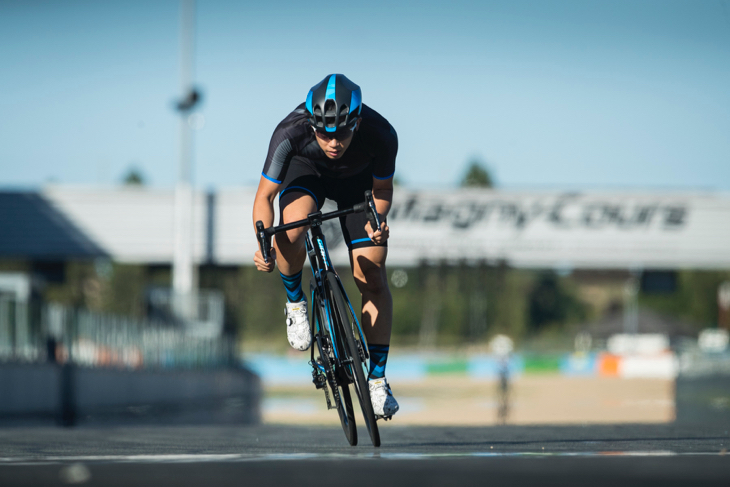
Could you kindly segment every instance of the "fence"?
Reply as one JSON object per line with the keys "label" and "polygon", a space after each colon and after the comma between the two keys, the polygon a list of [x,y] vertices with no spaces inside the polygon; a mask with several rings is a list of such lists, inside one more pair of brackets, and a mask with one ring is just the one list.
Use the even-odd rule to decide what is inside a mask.
{"label": "fence", "polygon": [[225,336],[206,337],[188,333],[183,327],[155,320],[135,319],[94,312],[53,303],[22,302],[0,294],[0,361],[47,362],[71,363],[84,366],[110,366],[134,369],[154,367],[159,368],[196,368],[217,367],[231,365],[234,359],[234,340]]}

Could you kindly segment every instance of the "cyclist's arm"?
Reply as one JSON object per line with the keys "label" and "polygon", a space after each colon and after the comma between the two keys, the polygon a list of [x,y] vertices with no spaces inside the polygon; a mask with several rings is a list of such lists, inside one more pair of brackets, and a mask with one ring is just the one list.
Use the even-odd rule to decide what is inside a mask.
{"label": "cyclist's arm", "polygon": [[373,177],[373,197],[378,213],[381,217],[381,220],[385,220],[385,218],[389,212],[392,204],[393,188],[393,178],[384,179],[380,179]]}
{"label": "cyclist's arm", "polygon": [[377,211],[381,215],[381,220],[384,220],[390,210],[392,202],[393,190],[393,179],[395,172],[396,159],[398,148],[398,140],[397,135],[393,127],[384,119],[382,119],[375,145],[377,149],[376,153],[377,155],[373,164],[373,195]]}
{"label": "cyclist's arm", "polygon": [[253,219],[254,229],[257,221],[262,221],[266,229],[274,224],[274,211],[273,204],[279,189],[280,185],[271,181],[263,176],[261,176],[254,202],[253,209]]}
{"label": "cyclist's arm", "polygon": [[[274,209],[273,204],[279,189],[280,185],[262,176],[259,183],[254,202],[253,211],[253,219],[254,231],[256,231],[255,227],[256,221],[262,221],[265,228],[271,227],[274,222]],[[275,251],[271,250],[271,258],[268,263],[264,262],[260,249],[257,249],[254,258],[254,262],[258,270],[270,272],[274,269],[274,263],[276,256]]]}

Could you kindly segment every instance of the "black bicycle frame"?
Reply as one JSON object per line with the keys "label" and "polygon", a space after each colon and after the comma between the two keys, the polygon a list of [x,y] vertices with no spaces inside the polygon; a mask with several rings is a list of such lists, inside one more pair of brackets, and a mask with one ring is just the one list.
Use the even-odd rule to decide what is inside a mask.
{"label": "black bicycle frame", "polygon": [[[361,326],[337,273],[331,262],[324,234],[321,229],[321,221],[314,220],[310,229],[312,240],[307,233],[305,239],[306,248],[311,267],[316,289],[324,302],[324,308],[328,331],[332,341],[331,345],[337,366],[342,366],[351,362],[342,358],[338,340],[339,334],[334,326],[335,318],[330,315],[329,297],[325,291],[324,279],[328,271],[333,271],[348,306],[355,321],[356,327],[361,343],[365,342]],[[366,350],[365,350],[365,359],[370,358]],[[314,350],[312,347],[312,360],[314,364],[313,356]],[[325,326],[322,322],[318,326]]]}
{"label": "black bicycle frame", "polygon": [[[330,259],[324,235],[321,229],[322,222],[357,212],[365,211],[369,222],[373,230],[380,228],[380,220],[375,207],[372,191],[365,191],[365,202],[357,204],[350,208],[324,214],[320,211],[309,214],[306,219],[274,227],[264,228],[262,221],[256,221],[257,236],[264,261],[268,263],[270,256],[269,250],[271,247],[270,238],[277,233],[309,225],[313,240],[305,233],[305,238],[307,254],[309,258],[316,288],[325,303],[325,311],[335,357],[338,366],[343,365],[340,358],[340,352],[337,342],[337,335],[333,325],[334,319],[330,314],[329,297],[325,294],[324,277],[328,271],[333,271],[353,318],[354,318],[361,343],[366,343],[361,325]],[[363,347],[364,359],[370,358],[367,350]]]}

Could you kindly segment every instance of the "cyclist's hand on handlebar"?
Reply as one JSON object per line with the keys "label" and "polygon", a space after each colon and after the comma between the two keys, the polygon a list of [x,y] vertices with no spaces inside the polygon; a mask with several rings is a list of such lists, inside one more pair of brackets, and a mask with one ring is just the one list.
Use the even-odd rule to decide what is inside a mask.
{"label": "cyclist's hand on handlebar", "polygon": [[381,222],[380,230],[373,232],[369,222],[364,226],[369,238],[377,245],[383,245],[389,237],[389,228],[385,222]]}
{"label": "cyclist's hand on handlebar", "polygon": [[263,256],[260,250],[256,251],[254,258],[254,262],[257,270],[264,272],[271,272],[274,270],[276,257],[276,251],[273,247],[270,250],[269,263],[264,262]]}

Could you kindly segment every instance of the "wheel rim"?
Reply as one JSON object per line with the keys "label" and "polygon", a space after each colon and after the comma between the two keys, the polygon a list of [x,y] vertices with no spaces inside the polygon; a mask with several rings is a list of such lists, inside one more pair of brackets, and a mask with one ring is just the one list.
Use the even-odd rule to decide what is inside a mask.
{"label": "wheel rim", "polygon": [[317,301],[313,310],[314,320],[319,329],[316,338],[317,347],[325,372],[327,383],[325,387],[329,387],[339,416],[342,428],[349,443],[354,447],[357,443],[357,432],[349,389],[345,390],[347,384],[338,387],[337,380],[340,374],[334,369],[334,363],[330,360],[328,350],[331,346],[326,343],[326,336],[323,330],[319,306]]}
{"label": "wheel rim", "polygon": [[333,307],[333,312],[336,316],[336,320],[339,325],[338,331],[344,335],[344,345],[349,352],[349,355],[352,359],[352,364],[348,365],[349,375],[352,379],[370,437],[374,446],[380,446],[380,439],[379,432],[371,402],[368,385],[365,376],[364,364],[360,357],[356,339],[355,339],[349,315],[349,307],[345,306],[342,290],[333,273],[326,276],[328,287],[329,296],[336,307]]}

